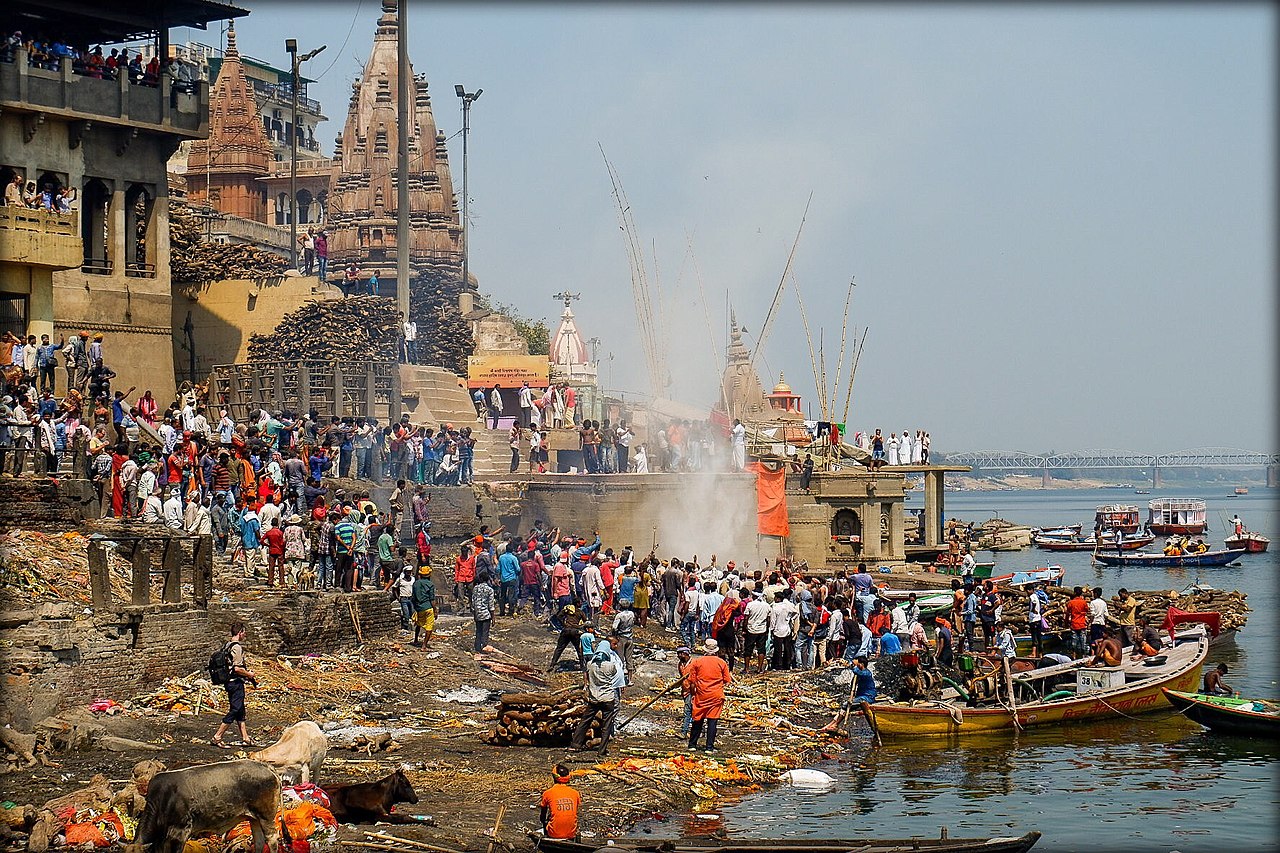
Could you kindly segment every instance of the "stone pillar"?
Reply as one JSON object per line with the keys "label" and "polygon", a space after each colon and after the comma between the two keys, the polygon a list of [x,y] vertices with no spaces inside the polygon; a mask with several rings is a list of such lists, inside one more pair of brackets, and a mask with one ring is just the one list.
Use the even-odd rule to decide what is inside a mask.
{"label": "stone pillar", "polygon": [[894,559],[905,559],[904,528],[904,501],[894,501],[887,504],[889,511],[889,541],[887,557]]}
{"label": "stone pillar", "polygon": [[942,521],[944,509],[944,474],[940,471],[929,471],[925,473],[924,486],[924,509],[923,526],[924,544],[928,546],[938,546],[942,541]]}
{"label": "stone pillar", "polygon": [[110,606],[112,602],[112,594],[110,584],[110,573],[107,554],[104,546],[100,543],[91,541],[88,547],[88,560],[91,602],[95,610],[104,609]]}
{"label": "stone pillar", "polygon": [[135,541],[132,559],[132,573],[131,604],[144,606],[150,603],[150,579],[151,555],[146,544],[141,540]]}
{"label": "stone pillar", "polygon": [[882,504],[877,501],[869,501],[861,506],[862,521],[863,555],[870,559],[879,559],[882,554],[882,526],[881,522]]}
{"label": "stone pillar", "polygon": [[[57,339],[54,328],[53,284],[51,271],[44,268],[30,267],[30,290],[28,308],[28,333],[38,335],[49,334],[52,342],[56,343]],[[54,376],[60,376],[63,372],[60,367]]]}
{"label": "stone pillar", "polygon": [[[109,256],[112,266],[112,275],[123,276],[126,268],[126,209],[125,192],[122,187],[116,187],[112,192],[110,205],[109,216],[110,223],[108,228]],[[122,79],[128,75],[121,74]]]}

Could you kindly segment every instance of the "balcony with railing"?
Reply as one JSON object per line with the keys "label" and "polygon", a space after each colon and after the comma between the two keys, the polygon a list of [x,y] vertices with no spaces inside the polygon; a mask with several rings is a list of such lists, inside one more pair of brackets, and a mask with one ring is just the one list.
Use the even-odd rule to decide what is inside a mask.
{"label": "balcony with railing", "polygon": [[80,266],[83,260],[82,242],[77,212],[59,213],[44,209],[31,209],[15,206],[0,206],[0,261],[56,269],[70,269]]}
{"label": "balcony with railing", "polygon": [[72,121],[92,122],[94,127],[113,126],[174,134],[186,138],[205,138],[208,132],[209,88],[205,81],[182,85],[186,91],[174,91],[168,76],[162,76],[157,85],[144,85],[133,81],[124,73],[117,80],[97,78],[75,73],[71,63],[64,61],[58,71],[29,65],[24,48],[15,50],[12,62],[0,62],[0,109],[23,113],[29,116],[25,133],[28,142],[34,139],[46,117]]}

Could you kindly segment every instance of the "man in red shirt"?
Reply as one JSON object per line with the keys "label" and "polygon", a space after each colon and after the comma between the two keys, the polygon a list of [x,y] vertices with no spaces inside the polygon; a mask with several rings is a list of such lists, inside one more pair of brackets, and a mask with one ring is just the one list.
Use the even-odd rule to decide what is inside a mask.
{"label": "man in red shirt", "polygon": [[556,782],[542,794],[540,805],[540,817],[543,824],[546,837],[556,839],[575,839],[578,835],[578,815],[581,803],[581,794],[569,784],[569,770],[562,764],[557,764],[552,772]]}
{"label": "man in red shirt", "polygon": [[283,531],[279,528],[279,519],[272,519],[268,530],[264,533],[263,538],[266,543],[268,552],[268,568],[267,581],[269,586],[273,586],[277,570],[281,586],[285,586],[285,561],[284,556],[285,548]]}
{"label": "man in red shirt", "polygon": [[1084,600],[1082,587],[1076,586],[1073,591],[1072,595],[1066,605],[1065,610],[1070,632],[1070,649],[1076,659],[1088,653],[1089,649],[1087,638],[1087,631],[1089,620],[1088,604]]}

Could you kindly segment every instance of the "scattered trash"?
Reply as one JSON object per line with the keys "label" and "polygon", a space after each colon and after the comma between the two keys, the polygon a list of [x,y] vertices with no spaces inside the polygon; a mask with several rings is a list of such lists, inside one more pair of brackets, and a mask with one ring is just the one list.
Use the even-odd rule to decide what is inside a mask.
{"label": "scattered trash", "polygon": [[493,701],[500,693],[497,691],[476,687],[465,683],[451,691],[438,690],[436,695],[441,701],[466,704],[474,704]]}

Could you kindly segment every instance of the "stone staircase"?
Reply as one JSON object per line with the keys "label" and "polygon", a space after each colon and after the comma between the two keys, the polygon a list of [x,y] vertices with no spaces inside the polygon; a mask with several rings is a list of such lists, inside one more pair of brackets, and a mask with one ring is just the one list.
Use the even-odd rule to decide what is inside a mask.
{"label": "stone staircase", "polygon": [[413,365],[401,365],[400,372],[403,405],[402,410],[409,414],[412,422],[437,428],[441,423],[450,423],[457,427],[470,426],[477,441],[474,451],[473,467],[476,479],[490,479],[507,474],[509,470],[509,448],[506,430],[491,431],[484,427],[477,418],[474,405],[464,379],[443,368]]}

